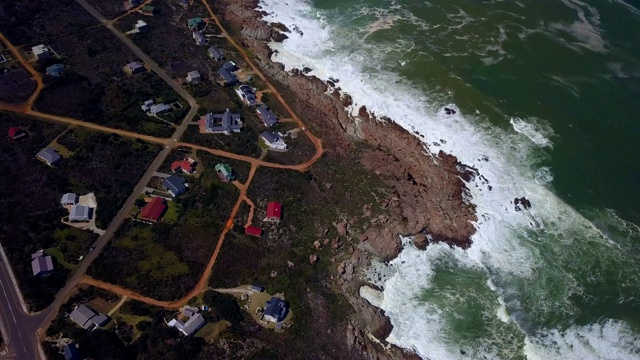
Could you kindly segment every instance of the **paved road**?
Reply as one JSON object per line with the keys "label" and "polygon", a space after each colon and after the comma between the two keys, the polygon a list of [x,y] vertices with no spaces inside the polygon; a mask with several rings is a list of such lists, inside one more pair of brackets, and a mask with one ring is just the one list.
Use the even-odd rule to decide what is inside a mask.
{"label": "paved road", "polygon": [[39,344],[33,329],[37,329],[42,321],[42,316],[30,316],[24,310],[21,300],[19,291],[14,285],[10,267],[4,260],[0,262],[0,293],[0,321],[5,342],[8,343],[8,354],[1,356],[0,359],[31,360],[36,360],[41,359],[39,352]]}

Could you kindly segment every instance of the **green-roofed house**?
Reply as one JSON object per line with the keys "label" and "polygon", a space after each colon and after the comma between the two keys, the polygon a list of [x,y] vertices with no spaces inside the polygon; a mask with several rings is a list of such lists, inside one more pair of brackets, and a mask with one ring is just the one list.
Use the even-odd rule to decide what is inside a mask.
{"label": "green-roofed house", "polygon": [[155,11],[155,6],[147,5],[145,7],[144,5],[140,11],[140,13],[141,13],[145,15],[153,15]]}
{"label": "green-roofed house", "polygon": [[204,26],[205,25],[203,19],[199,17],[195,18],[192,18],[187,20],[188,28],[192,31],[194,31],[201,30]]}
{"label": "green-roofed house", "polygon": [[218,175],[222,181],[227,182],[234,180],[235,176],[233,172],[231,167],[227,164],[222,163],[218,163],[215,167],[215,169]]}

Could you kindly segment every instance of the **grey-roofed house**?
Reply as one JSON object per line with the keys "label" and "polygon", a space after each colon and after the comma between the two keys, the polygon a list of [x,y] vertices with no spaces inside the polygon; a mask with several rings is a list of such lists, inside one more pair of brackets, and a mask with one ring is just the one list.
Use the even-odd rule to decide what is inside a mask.
{"label": "grey-roofed house", "polygon": [[193,33],[193,37],[197,45],[205,45],[207,42],[208,41],[205,35],[200,31],[194,31]]}
{"label": "grey-roofed house", "polygon": [[207,133],[222,133],[226,134],[237,133],[241,131],[242,127],[242,123],[240,114],[232,114],[228,108],[223,114],[217,114],[209,113],[204,116],[204,128]]}
{"label": "grey-roofed house", "polygon": [[53,262],[51,256],[45,254],[43,250],[39,250],[39,251],[31,255],[32,261],[31,263],[32,267],[32,272],[34,276],[40,276],[45,275],[49,273],[54,270]]}
{"label": "grey-roofed house", "polygon": [[239,81],[238,77],[231,71],[227,69],[223,68],[219,69],[219,74],[224,81],[226,85],[232,86],[238,83]]}
{"label": "grey-roofed house", "polygon": [[146,71],[146,69],[142,63],[136,61],[125,65],[125,71],[130,74],[134,74],[144,72]]}
{"label": "grey-roofed house", "polygon": [[155,115],[169,111],[171,108],[170,106],[163,103],[159,104],[151,105],[149,108],[149,110],[151,114]]}
{"label": "grey-roofed house", "polygon": [[255,292],[260,293],[264,291],[265,290],[264,287],[256,284],[254,284],[250,286],[250,289]]}
{"label": "grey-roofed house", "polygon": [[46,68],[46,74],[51,76],[58,77],[59,77],[64,69],[64,65],[62,64],[55,64]]}
{"label": "grey-roofed house", "polygon": [[69,318],[81,327],[85,329],[90,330],[104,326],[110,319],[105,315],[97,312],[86,304],[81,304],[74,309],[69,316]]}
{"label": "grey-roofed house", "polygon": [[72,193],[67,193],[62,196],[61,201],[60,201],[62,206],[64,206],[75,205],[78,201],[78,197],[76,194]]}
{"label": "grey-roofed house", "polygon": [[228,61],[223,64],[223,69],[225,69],[231,72],[234,72],[240,69],[239,68],[233,61]]}
{"label": "grey-roofed house", "polygon": [[270,127],[276,125],[278,121],[278,118],[266,105],[262,104],[262,105],[258,106],[256,110],[257,113],[260,118],[266,126]]}
{"label": "grey-roofed house", "polygon": [[268,301],[266,303],[263,313],[264,318],[268,321],[277,323],[285,319],[289,309],[288,303],[283,300],[279,298],[274,296]]}
{"label": "grey-roofed house", "polygon": [[163,180],[163,185],[173,197],[178,196],[187,191],[185,184],[185,180],[181,177],[176,175],[171,175],[173,176],[168,177]]}
{"label": "grey-roofed house", "polygon": [[209,57],[218,61],[221,61],[225,59],[225,58],[221,50],[213,46],[212,45],[209,49],[208,47],[208,53]]}
{"label": "grey-roofed house", "polygon": [[190,307],[188,306],[183,309],[183,314],[188,317],[190,318],[194,315],[198,313],[198,308]]}
{"label": "grey-roofed house", "polygon": [[270,149],[277,150],[287,150],[288,146],[284,142],[280,136],[272,132],[268,131],[264,131],[260,136],[265,142],[269,147]]}
{"label": "grey-roofed house", "polygon": [[37,157],[45,162],[49,165],[51,166],[58,162],[61,158],[61,157],[54,148],[47,147],[38,152]]}
{"label": "grey-roofed house", "polygon": [[257,98],[255,93],[253,89],[248,85],[241,85],[236,91],[236,92],[242,100],[251,106],[253,106],[257,105]]}
{"label": "grey-roofed house", "polygon": [[51,56],[48,47],[43,44],[41,44],[34,47],[32,47],[32,51],[37,60],[49,59]]}
{"label": "grey-roofed house", "polygon": [[183,322],[179,320],[173,319],[168,323],[168,326],[174,327],[186,336],[190,336],[196,332],[206,324],[206,322],[202,315],[197,313],[190,317],[188,321],[183,323]]}
{"label": "grey-roofed house", "polygon": [[201,81],[202,79],[201,74],[197,71],[194,70],[187,73],[187,78],[186,78],[189,83],[196,83]]}
{"label": "grey-roofed house", "polygon": [[72,206],[69,212],[69,221],[74,222],[80,222],[89,221],[91,218],[91,207],[84,205],[77,204]]}
{"label": "grey-roofed house", "polygon": [[63,349],[65,360],[82,360],[81,356],[75,343],[70,343],[66,345],[65,345]]}

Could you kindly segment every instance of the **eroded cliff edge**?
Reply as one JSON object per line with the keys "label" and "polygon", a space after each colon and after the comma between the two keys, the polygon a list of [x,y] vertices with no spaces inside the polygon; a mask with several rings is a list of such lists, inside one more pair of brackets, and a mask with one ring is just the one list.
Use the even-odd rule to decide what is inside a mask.
{"label": "eroded cliff edge", "polygon": [[362,107],[356,116],[351,116],[344,109],[352,104],[350,98],[339,93],[339,83],[325,83],[317,78],[304,75],[301,71],[285,72],[283,66],[272,61],[268,41],[284,41],[288,29],[280,24],[269,25],[260,20],[262,14],[255,10],[258,1],[228,0],[214,3],[215,10],[227,24],[240,33],[239,43],[251,51],[253,60],[274,83],[296,111],[323,140],[326,150],[342,157],[354,157],[369,170],[381,175],[389,189],[389,198],[379,200],[390,216],[375,220],[365,233],[357,234],[362,242],[349,253],[336,256],[335,286],[342,291],[357,312],[346,326],[348,347],[360,354],[362,358],[377,359],[409,358],[413,356],[394,347],[385,348],[370,338],[385,339],[391,330],[391,324],[382,311],[372,306],[358,295],[358,290],[364,283],[361,279],[361,271],[368,266],[371,253],[386,262],[395,258],[402,249],[399,235],[414,236],[415,245],[423,249],[430,242],[446,242],[452,246],[467,247],[474,232],[475,210],[473,205],[465,201],[466,186],[462,179],[467,179],[466,168],[454,156],[440,152],[434,157],[417,134],[412,134],[389,119],[379,119]]}

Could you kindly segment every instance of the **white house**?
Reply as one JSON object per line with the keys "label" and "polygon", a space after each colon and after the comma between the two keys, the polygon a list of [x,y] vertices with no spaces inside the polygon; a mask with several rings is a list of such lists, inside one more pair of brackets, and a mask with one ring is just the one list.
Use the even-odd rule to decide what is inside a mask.
{"label": "white house", "polygon": [[171,108],[171,107],[165,104],[161,103],[162,104],[157,104],[150,106],[149,110],[153,116],[154,115],[155,115],[169,111]]}
{"label": "white house", "polygon": [[154,101],[150,99],[146,101],[145,101],[141,107],[142,111],[147,112],[149,112],[151,107],[154,103]]}
{"label": "white house", "polygon": [[189,83],[196,83],[201,81],[202,79],[200,73],[197,71],[190,71],[192,72],[188,72],[187,77],[188,78],[186,78]]}
{"label": "white house", "polygon": [[288,147],[284,142],[280,136],[272,132],[266,131],[260,135],[261,137],[269,147],[269,148],[273,150],[284,151],[288,150]]}
{"label": "white house", "polygon": [[136,30],[141,31],[145,30],[148,28],[148,24],[142,20],[137,20],[136,24],[134,25]]}
{"label": "white house", "polygon": [[32,47],[32,51],[37,60],[40,60],[47,59],[51,57],[49,50],[45,45],[41,44],[34,47]]}
{"label": "white house", "polygon": [[201,31],[194,31],[193,33],[193,37],[197,45],[204,45],[206,44],[208,40],[207,40],[206,36],[203,35]]}

